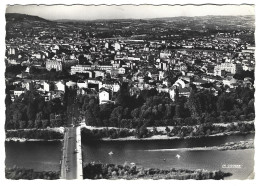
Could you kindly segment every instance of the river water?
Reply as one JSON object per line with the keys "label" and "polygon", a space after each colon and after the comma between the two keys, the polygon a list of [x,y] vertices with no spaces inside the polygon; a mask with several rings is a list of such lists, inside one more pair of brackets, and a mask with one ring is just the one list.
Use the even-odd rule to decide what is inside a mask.
{"label": "river water", "polygon": [[62,143],[58,141],[52,142],[33,141],[31,142],[5,142],[6,158],[5,163],[7,168],[11,168],[15,166],[33,169],[37,171],[60,171],[60,164]]}
{"label": "river water", "polygon": [[[182,148],[203,147],[207,146],[207,147],[220,145],[229,142],[247,141],[254,138],[254,135],[237,135],[235,136],[227,136],[193,139],[192,139],[145,141],[130,141],[126,142],[122,141],[107,141],[82,145],[83,149],[83,161],[86,163],[94,161],[97,162],[119,164],[130,163],[134,162],[138,166],[142,166],[146,168],[157,168],[166,169],[175,168],[196,169],[217,170],[221,170],[226,172],[230,172],[234,175],[225,179],[245,179],[249,178],[254,169],[254,149],[241,150],[219,151],[210,150],[196,151],[183,151]],[[180,155],[179,160],[175,155]],[[113,152],[113,155],[109,155],[110,152]]]}
{"label": "river water", "polygon": [[[146,168],[159,168],[164,169],[177,168],[196,169],[221,170],[232,173],[234,174],[226,179],[247,179],[254,170],[254,149],[241,150],[219,151],[210,150],[190,151],[185,151],[181,148],[204,147],[217,146],[229,142],[246,141],[254,138],[254,135],[249,135],[244,135],[228,136],[204,138],[197,139],[173,140],[141,141],[109,141],[97,142],[89,144],[82,144],[83,156],[84,163],[92,162],[93,161],[105,163],[123,164],[127,162],[130,163],[134,162],[138,166],[142,166]],[[59,171],[60,167],[59,163],[61,156],[61,152],[62,142],[5,142],[6,152],[6,167],[12,167],[15,165],[19,167],[32,168],[38,171]],[[113,152],[113,155],[109,155],[108,152]],[[175,155],[180,155],[179,160]],[[226,168],[229,166],[234,166],[231,168]]]}

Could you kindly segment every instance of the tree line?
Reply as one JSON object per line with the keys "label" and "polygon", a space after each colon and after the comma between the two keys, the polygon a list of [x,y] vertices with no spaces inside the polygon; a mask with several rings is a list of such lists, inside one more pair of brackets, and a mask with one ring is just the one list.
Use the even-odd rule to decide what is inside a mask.
{"label": "tree line", "polygon": [[207,90],[202,91],[192,90],[190,94],[189,98],[183,97],[177,97],[175,102],[172,101],[167,93],[158,93],[156,89],[144,90],[138,95],[129,95],[129,86],[121,87],[120,91],[115,96],[115,104],[108,103],[99,105],[97,97],[81,96],[78,100],[79,106],[85,114],[85,119],[86,125],[100,127],[98,126],[125,128],[139,128],[143,126],[190,126],[199,125],[205,123],[233,122],[236,121],[253,120],[255,116],[254,103],[254,90],[248,89],[250,88],[239,87],[233,92],[226,93],[225,90],[220,90],[217,96]]}
{"label": "tree line", "polygon": [[99,129],[94,129],[92,130],[84,128],[81,129],[82,143],[88,143],[92,141],[99,140],[103,138],[115,139],[119,138],[123,138],[131,136],[138,138],[147,138],[151,137],[155,135],[166,135],[170,137],[176,136],[180,138],[191,137],[207,137],[211,135],[224,133],[223,134],[230,132],[238,132],[241,134],[245,134],[256,131],[255,130],[254,124],[244,123],[239,123],[236,125],[232,123],[226,126],[215,125],[207,123],[208,124],[203,124],[195,126],[175,126],[170,129],[167,125],[164,131],[158,131],[156,127],[150,130],[148,130],[146,126],[142,126],[139,128],[133,130],[125,129],[127,128],[121,129],[116,129],[112,128],[112,129],[107,128]]}
{"label": "tree line", "polygon": [[17,138],[34,139],[51,140],[63,139],[63,134],[59,132],[55,131],[45,130],[40,130],[34,129],[36,130],[15,130],[7,131],[6,134],[6,138]]}
{"label": "tree line", "polygon": [[5,170],[5,175],[6,179],[10,179],[15,180],[23,179],[27,180],[40,179],[52,180],[59,179],[60,173],[60,172],[49,171],[45,171],[39,172],[41,171],[35,171],[32,169],[19,168],[15,167],[15,168],[8,169],[7,167]]}
{"label": "tree line", "polygon": [[138,167],[131,165],[126,164],[122,165],[109,164],[95,163],[88,163],[88,164],[84,166],[83,171],[83,179],[140,179],[173,179],[182,180],[193,179],[198,180],[213,179],[217,180],[224,179],[224,177],[230,176],[233,174],[220,171],[195,170],[181,169],[177,169],[173,168],[167,170],[155,168],[150,168]]}

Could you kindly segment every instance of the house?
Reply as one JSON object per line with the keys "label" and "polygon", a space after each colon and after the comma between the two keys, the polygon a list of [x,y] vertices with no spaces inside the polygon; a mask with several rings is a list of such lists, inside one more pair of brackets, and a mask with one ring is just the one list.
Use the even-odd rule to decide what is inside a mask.
{"label": "house", "polygon": [[175,101],[176,91],[177,90],[176,87],[172,86],[174,87],[172,87],[168,89],[170,97],[173,101]]}
{"label": "house", "polygon": [[125,74],[126,72],[125,68],[122,68],[122,67],[118,69],[118,74]]}
{"label": "house", "polygon": [[34,84],[35,83],[30,80],[24,80],[22,83],[22,88],[25,88],[27,90],[33,90]]}
{"label": "house", "polygon": [[185,87],[189,87],[189,82],[180,78],[173,84],[173,86],[185,88]]}
{"label": "house", "polygon": [[56,90],[65,92],[65,84],[61,81],[60,80],[59,82],[55,83],[55,87],[54,85],[55,89]]}
{"label": "house", "polygon": [[220,69],[218,68],[214,68],[214,76],[224,76],[225,74],[225,70]]}
{"label": "house", "polygon": [[77,86],[79,89],[83,88],[87,88],[88,85],[87,82],[83,81],[79,81],[77,82]]}
{"label": "house", "polygon": [[94,71],[95,75],[95,77],[100,77],[104,78],[105,76],[105,72],[101,71]]}
{"label": "house", "polygon": [[194,85],[199,86],[203,84],[209,83],[208,82],[202,79],[196,79],[198,80],[194,80],[193,83]]}
{"label": "house", "polygon": [[99,104],[103,104],[106,103],[110,101],[110,95],[108,91],[104,89],[103,90],[99,92]]}
{"label": "house", "polygon": [[237,82],[237,80],[233,78],[226,78],[222,80],[223,84],[224,85],[228,85],[230,88],[232,84],[236,84]]}
{"label": "house", "polygon": [[73,87],[77,86],[77,83],[72,81],[68,81],[67,83],[66,81],[66,86],[70,88],[75,88]]}
{"label": "house", "polygon": [[50,83],[49,82],[44,82],[43,85],[44,92],[45,91],[49,92],[50,90]]}
{"label": "house", "polygon": [[21,94],[25,93],[25,90],[21,88],[16,88],[14,91],[14,96],[15,98],[20,96]]}

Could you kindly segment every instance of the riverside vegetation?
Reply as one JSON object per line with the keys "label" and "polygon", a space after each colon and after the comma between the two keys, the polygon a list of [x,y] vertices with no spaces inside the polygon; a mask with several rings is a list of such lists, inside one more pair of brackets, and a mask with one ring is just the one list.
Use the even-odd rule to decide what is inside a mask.
{"label": "riverside vegetation", "polygon": [[204,124],[197,126],[176,126],[171,129],[169,127],[165,127],[165,131],[158,131],[156,127],[149,131],[146,127],[142,127],[138,129],[128,130],[130,129],[110,129],[106,128],[90,130],[86,128],[82,128],[81,133],[83,142],[86,142],[94,140],[100,140],[103,138],[108,138],[112,139],[123,138],[134,136],[137,138],[147,138],[151,137],[155,135],[166,135],[170,137],[174,137],[175,136],[180,138],[191,137],[202,137],[221,134],[225,135],[234,133],[245,134],[255,131],[254,124],[246,123],[238,123],[237,125],[233,124],[230,124],[226,126],[222,126],[210,124]]}
{"label": "riverside vegetation", "polygon": [[63,139],[63,133],[61,133],[57,131],[53,131],[45,129],[37,130],[39,129],[26,130],[20,129],[22,130],[11,130],[6,132],[6,138],[12,139],[13,138],[22,138],[27,140],[30,139],[50,140],[56,140]]}
{"label": "riverside vegetation", "polygon": [[224,177],[230,176],[233,174],[220,171],[195,170],[179,169],[172,168],[168,170],[164,170],[156,168],[148,168],[146,169],[142,167],[138,167],[134,165],[121,165],[109,164],[93,163],[89,163],[83,167],[83,178],[86,179],[126,179],[130,180],[135,179],[173,179],[182,180],[193,179],[198,180],[213,179],[217,180],[224,179]]}
{"label": "riverside vegetation", "polygon": [[59,179],[60,174],[59,172],[49,171],[43,171],[39,172],[32,170],[34,169],[28,169],[20,168],[14,167],[16,168],[5,169],[5,177],[8,179],[18,180],[21,179],[31,180],[36,179],[41,179],[52,180]]}

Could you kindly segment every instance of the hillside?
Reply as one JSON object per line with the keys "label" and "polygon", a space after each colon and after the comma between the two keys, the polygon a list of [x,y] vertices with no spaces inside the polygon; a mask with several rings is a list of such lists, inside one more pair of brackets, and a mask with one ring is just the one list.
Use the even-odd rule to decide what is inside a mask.
{"label": "hillside", "polygon": [[26,21],[35,21],[50,22],[50,21],[37,16],[29,15],[25,14],[11,13],[7,13],[5,14],[6,20],[7,22],[11,21],[15,22]]}

